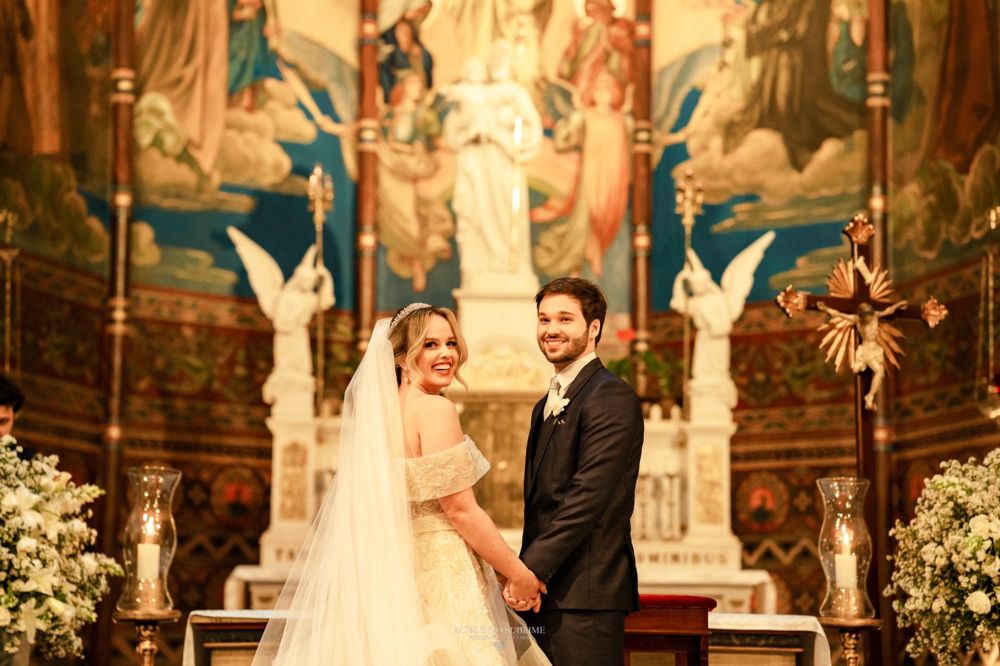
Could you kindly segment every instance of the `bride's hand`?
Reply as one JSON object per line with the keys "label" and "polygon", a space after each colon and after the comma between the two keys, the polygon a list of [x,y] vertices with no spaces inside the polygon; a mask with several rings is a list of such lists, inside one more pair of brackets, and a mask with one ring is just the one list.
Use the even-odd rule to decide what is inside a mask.
{"label": "bride's hand", "polygon": [[532,609],[537,612],[541,604],[541,593],[546,591],[545,585],[529,570],[525,567],[523,574],[509,580],[504,589],[504,599],[511,608],[521,611]]}
{"label": "bride's hand", "polygon": [[530,599],[518,599],[513,596],[510,589],[509,583],[503,590],[503,597],[506,604],[515,611],[525,611],[531,608],[540,608],[540,594]]}

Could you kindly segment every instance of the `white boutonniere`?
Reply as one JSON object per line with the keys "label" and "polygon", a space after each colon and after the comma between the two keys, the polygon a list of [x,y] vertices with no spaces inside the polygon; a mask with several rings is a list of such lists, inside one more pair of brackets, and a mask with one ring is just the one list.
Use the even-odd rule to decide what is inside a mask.
{"label": "white boutonniere", "polygon": [[553,416],[558,417],[569,403],[569,399],[565,398],[558,398],[555,402],[551,412]]}

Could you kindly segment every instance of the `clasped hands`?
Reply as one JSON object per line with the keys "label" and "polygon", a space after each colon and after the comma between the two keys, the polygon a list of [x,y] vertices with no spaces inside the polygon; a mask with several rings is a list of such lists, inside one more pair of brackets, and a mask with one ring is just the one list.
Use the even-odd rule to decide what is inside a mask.
{"label": "clasped hands", "polygon": [[540,580],[529,570],[525,569],[524,573],[512,578],[502,581],[503,587],[503,597],[508,606],[517,611],[525,611],[530,609],[534,612],[539,612],[541,605],[541,595],[548,592],[545,584]]}

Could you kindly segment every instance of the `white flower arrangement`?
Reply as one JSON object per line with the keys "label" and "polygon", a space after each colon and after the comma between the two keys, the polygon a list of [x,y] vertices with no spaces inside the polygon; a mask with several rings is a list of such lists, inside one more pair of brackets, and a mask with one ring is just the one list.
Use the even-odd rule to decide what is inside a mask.
{"label": "white flower arrangement", "polygon": [[893,574],[884,594],[894,597],[893,604],[900,626],[914,626],[913,636],[906,649],[914,658],[926,652],[933,653],[941,665],[960,665],[964,656],[974,650],[990,651],[1000,644],[1000,540],[1000,448],[989,453],[980,465],[973,458],[963,464],[955,460],[942,463],[943,472],[928,479],[916,505],[915,517],[907,526],[898,521],[890,533],[898,543]]}
{"label": "white flower arrangement", "polygon": [[85,523],[92,511],[82,509],[104,492],[90,483],[78,486],[71,481],[70,475],[57,469],[58,457],[36,455],[31,461],[18,458],[21,449],[10,434],[0,438],[0,650],[16,653],[22,637],[39,648],[42,655],[51,658],[82,655],[83,644],[80,636],[82,625],[96,620],[96,605],[108,589],[107,576],[122,576],[122,569],[112,558],[84,550],[96,540],[96,532]]}

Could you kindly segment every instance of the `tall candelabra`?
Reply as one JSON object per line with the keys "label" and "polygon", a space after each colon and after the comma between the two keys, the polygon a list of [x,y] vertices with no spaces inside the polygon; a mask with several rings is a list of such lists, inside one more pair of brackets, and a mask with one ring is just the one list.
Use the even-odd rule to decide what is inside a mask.
{"label": "tall candelabra", "polygon": [[[334,194],[331,176],[317,163],[309,177],[308,186],[309,209],[313,214],[313,220],[315,231],[316,259],[316,269],[319,281],[325,280],[324,262],[323,231],[327,214],[332,208]],[[317,284],[316,321],[317,328],[316,375],[316,413],[321,414],[323,409],[325,393],[325,319],[324,315],[321,284]]]}
{"label": "tall candelabra", "polygon": [[[685,267],[691,268],[689,255],[692,245],[692,234],[697,215],[703,214],[703,206],[704,195],[701,185],[696,182],[692,171],[688,170],[685,174],[683,181],[676,186],[676,205],[675,212],[681,215],[681,223],[684,229],[684,250],[683,261]],[[683,363],[682,402],[685,414],[689,414],[689,382],[691,371],[691,321],[690,316],[686,310],[683,316]]]}

